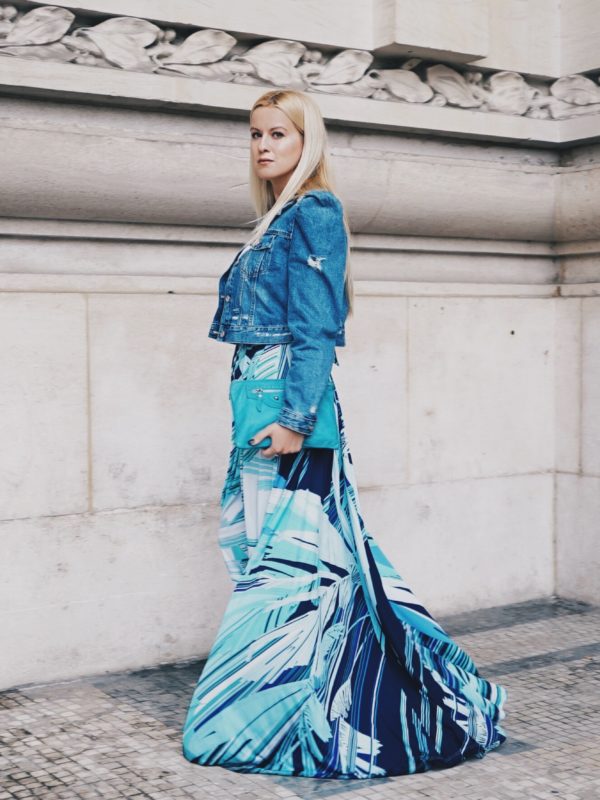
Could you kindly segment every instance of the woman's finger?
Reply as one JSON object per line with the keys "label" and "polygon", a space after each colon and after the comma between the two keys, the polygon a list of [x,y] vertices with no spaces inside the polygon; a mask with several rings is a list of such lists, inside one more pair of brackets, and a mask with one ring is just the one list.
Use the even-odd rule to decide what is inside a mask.
{"label": "woman's finger", "polygon": [[263,439],[270,435],[270,431],[271,425],[270,425],[258,431],[249,439],[248,444],[255,446],[260,444]]}
{"label": "woman's finger", "polygon": [[267,458],[271,458],[279,453],[274,449],[272,445],[268,446],[270,447],[265,448],[261,448],[259,451],[260,456]]}
{"label": "woman's finger", "polygon": [[271,424],[255,433],[249,441],[250,444],[256,446],[260,444],[261,440],[269,436],[271,436],[271,442],[267,447],[263,447],[259,449],[260,456],[266,458],[270,458],[277,454],[274,449],[273,440],[271,434],[272,432],[273,425]]}

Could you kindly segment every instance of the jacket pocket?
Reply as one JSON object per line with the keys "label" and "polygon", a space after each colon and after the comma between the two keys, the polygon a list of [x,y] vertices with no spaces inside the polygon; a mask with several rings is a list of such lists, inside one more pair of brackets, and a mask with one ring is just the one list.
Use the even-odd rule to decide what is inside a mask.
{"label": "jacket pocket", "polygon": [[241,259],[241,268],[244,275],[250,278],[254,278],[262,271],[266,271],[269,266],[276,235],[268,232],[262,235],[260,240],[247,250],[243,255]]}

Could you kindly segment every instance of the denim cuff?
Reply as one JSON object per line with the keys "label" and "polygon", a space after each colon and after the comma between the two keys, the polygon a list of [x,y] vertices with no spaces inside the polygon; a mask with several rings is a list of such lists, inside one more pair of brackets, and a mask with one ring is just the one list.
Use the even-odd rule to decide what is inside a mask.
{"label": "denim cuff", "polygon": [[283,408],[280,412],[277,422],[283,426],[308,436],[313,431],[317,418],[316,414],[305,414],[293,411]]}

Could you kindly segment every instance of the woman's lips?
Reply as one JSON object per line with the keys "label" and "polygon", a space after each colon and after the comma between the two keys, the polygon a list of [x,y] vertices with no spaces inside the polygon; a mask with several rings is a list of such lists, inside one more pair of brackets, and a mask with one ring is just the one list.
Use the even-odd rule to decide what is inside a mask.
{"label": "woman's lips", "polygon": [[258,162],[259,164],[264,163],[272,163],[273,160],[271,159],[259,159]]}

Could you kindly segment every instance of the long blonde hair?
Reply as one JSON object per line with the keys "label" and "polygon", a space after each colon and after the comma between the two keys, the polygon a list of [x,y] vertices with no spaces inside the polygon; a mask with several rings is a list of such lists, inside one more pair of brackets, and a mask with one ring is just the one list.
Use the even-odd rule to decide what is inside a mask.
{"label": "long blonde hair", "polygon": [[[322,189],[335,193],[329,158],[327,133],[321,111],[317,103],[309,94],[293,89],[274,89],[263,93],[253,104],[250,114],[258,107],[275,106],[285,114],[303,137],[303,147],[300,159],[279,197],[275,198],[270,182],[258,177],[250,162],[249,182],[251,198],[256,209],[259,221],[253,230],[247,244],[253,244],[258,241],[282,207],[287,201],[312,189]],[[354,291],[350,265],[350,229],[345,210],[343,208],[343,221],[347,236],[345,284],[345,289],[350,315],[353,310]]]}

